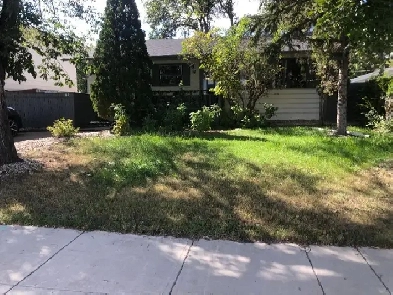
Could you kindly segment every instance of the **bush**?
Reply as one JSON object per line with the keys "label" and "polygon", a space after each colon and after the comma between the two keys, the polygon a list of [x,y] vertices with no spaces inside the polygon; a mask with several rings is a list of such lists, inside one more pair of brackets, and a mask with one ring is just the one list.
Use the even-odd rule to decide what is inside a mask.
{"label": "bush", "polygon": [[183,130],[184,126],[184,121],[186,113],[186,109],[187,109],[184,103],[182,103],[175,107],[175,108],[169,105],[167,108],[163,121],[163,126],[165,130],[170,131],[179,131]]}
{"label": "bush", "polygon": [[391,119],[383,119],[375,123],[374,130],[378,132],[379,133],[384,134],[393,132],[393,120]]}
{"label": "bush", "polygon": [[143,120],[142,123],[142,130],[146,132],[151,132],[156,130],[157,128],[157,123],[158,123],[156,119],[155,120],[152,114],[148,114]]}
{"label": "bush", "polygon": [[194,112],[190,113],[191,127],[194,130],[196,130],[200,132],[210,130],[212,124],[216,118],[218,118],[221,112],[221,108],[217,105],[213,105],[209,107],[205,106],[201,109],[196,112]]}
{"label": "bush", "polygon": [[379,114],[379,113],[372,105],[368,104],[369,112],[365,113],[364,114],[367,120],[368,121],[367,126],[372,128],[376,131],[383,134],[391,132],[393,132],[393,120],[389,119],[386,119],[385,116]]}
{"label": "bush", "polygon": [[262,127],[267,125],[267,120],[271,119],[276,113],[278,109],[271,104],[266,104],[265,102],[264,107],[265,111],[264,114],[260,114],[257,110],[250,111],[244,109],[238,105],[232,106],[231,108],[233,115],[234,125],[237,127],[246,128],[250,128],[250,129]]}
{"label": "bush", "polygon": [[52,135],[52,136],[60,138],[69,138],[74,136],[79,132],[79,128],[75,128],[73,124],[73,120],[69,119],[62,118],[60,119],[55,121],[53,125],[46,128]]}
{"label": "bush", "polygon": [[112,104],[111,107],[113,109],[114,113],[114,117],[115,123],[112,130],[113,134],[120,136],[128,135],[131,130],[130,126],[130,120],[128,115],[127,114],[124,106],[120,104]]}

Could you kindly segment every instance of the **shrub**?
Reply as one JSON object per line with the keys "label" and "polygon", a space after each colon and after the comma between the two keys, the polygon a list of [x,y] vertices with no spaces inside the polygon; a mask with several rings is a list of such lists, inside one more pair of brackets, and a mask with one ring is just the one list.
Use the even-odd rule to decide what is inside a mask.
{"label": "shrub", "polygon": [[393,132],[393,120],[391,119],[384,119],[383,117],[383,119],[375,123],[374,129],[379,133],[380,133],[384,134]]}
{"label": "shrub", "polygon": [[154,118],[152,114],[150,114],[145,117],[144,118],[142,122],[142,130],[146,132],[151,132],[156,130],[157,126],[157,120],[155,119]]}
{"label": "shrub", "polygon": [[264,110],[265,108],[264,114],[260,114],[257,110],[250,111],[242,108],[241,106],[237,105],[232,106],[231,108],[233,115],[234,124],[236,127],[247,128],[257,128],[262,127],[267,125],[267,120],[268,120],[275,116],[278,109],[271,104],[264,103]]}
{"label": "shrub", "polygon": [[62,118],[60,119],[55,121],[53,125],[54,126],[48,126],[47,129],[52,135],[52,136],[60,138],[69,138],[74,136],[79,132],[79,128],[75,128],[73,124],[73,120],[69,119]]}
{"label": "shrub", "polygon": [[264,108],[265,112],[264,117],[266,120],[269,120],[275,116],[277,111],[278,111],[278,107],[274,107],[273,104],[270,104],[264,103]]}
{"label": "shrub", "polygon": [[166,113],[163,120],[163,126],[165,130],[170,131],[179,131],[183,130],[184,124],[184,120],[186,113],[186,109],[187,109],[184,103],[182,103],[175,107],[175,108],[169,105],[167,108]]}
{"label": "shrub", "polygon": [[113,134],[120,136],[122,136],[127,135],[130,131],[130,120],[128,115],[127,114],[124,106],[120,104],[112,104],[111,107],[113,109],[114,113],[114,117],[115,123],[112,130]]}
{"label": "shrub", "polygon": [[194,130],[196,130],[200,132],[210,130],[213,122],[220,114],[221,112],[221,108],[217,105],[213,105],[209,107],[205,106],[201,109],[196,112],[194,112],[190,113],[191,127]]}
{"label": "shrub", "polygon": [[372,128],[376,131],[380,133],[386,133],[393,132],[393,120],[389,119],[386,119],[385,116],[379,114],[379,113],[373,106],[369,105],[368,106],[369,110],[366,114],[365,112],[364,114],[367,120],[368,121],[367,126]]}

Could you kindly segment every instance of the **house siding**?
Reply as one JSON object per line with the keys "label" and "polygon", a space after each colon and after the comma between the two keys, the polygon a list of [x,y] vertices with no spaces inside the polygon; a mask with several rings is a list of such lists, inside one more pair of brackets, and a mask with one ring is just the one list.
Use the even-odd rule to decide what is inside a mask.
{"label": "house siding", "polygon": [[268,97],[263,98],[258,101],[256,107],[260,112],[264,112],[263,104],[266,103],[272,104],[279,109],[276,114],[271,120],[280,121],[320,121],[320,98],[315,88],[310,88],[298,89],[290,88],[286,89],[274,90],[269,93]]}

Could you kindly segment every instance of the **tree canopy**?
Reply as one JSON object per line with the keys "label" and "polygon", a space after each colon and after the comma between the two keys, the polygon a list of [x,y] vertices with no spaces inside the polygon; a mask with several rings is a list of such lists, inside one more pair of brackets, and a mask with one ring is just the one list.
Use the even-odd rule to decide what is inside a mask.
{"label": "tree canopy", "polygon": [[389,0],[374,0],[370,1],[344,0],[261,0],[261,7],[262,13],[256,17],[255,31],[257,36],[273,36],[273,41],[272,45],[279,49],[282,44],[293,45],[294,41],[304,41],[309,46],[313,53],[324,91],[330,93],[338,90],[337,126],[339,134],[346,134],[347,124],[346,116],[348,76],[351,62],[362,63],[367,63],[369,68],[378,68],[385,64],[387,55],[393,51],[393,2]]}
{"label": "tree canopy", "polygon": [[148,111],[151,94],[151,77],[150,70],[152,66],[147,50],[145,39],[145,35],[141,28],[141,23],[139,19],[139,13],[134,0],[108,0],[106,6],[104,19],[94,55],[92,69],[96,78],[92,86],[91,98],[95,109],[101,117],[108,118],[110,115],[110,108],[111,104],[122,104],[133,121],[140,122],[143,116],[143,110]]}
{"label": "tree canopy", "polygon": [[[9,128],[6,108],[4,87],[6,78],[10,78],[21,82],[26,80],[25,73],[30,73],[34,78],[38,75],[42,78],[55,80],[57,85],[73,84],[59,62],[59,57],[68,56],[74,64],[86,57],[85,42],[89,33],[84,36],[78,34],[74,22],[80,20],[88,24],[93,29],[99,20],[98,14],[93,10],[91,5],[92,1],[80,0],[0,0],[0,124],[0,165],[20,160],[17,155]],[[32,49],[42,56],[42,61],[41,65],[35,65],[32,58]]]}
{"label": "tree canopy", "polygon": [[256,47],[249,37],[252,23],[250,18],[245,17],[236,25],[225,31],[221,31],[213,30],[207,33],[198,32],[192,37],[183,42],[183,54],[186,59],[190,60],[197,59],[201,62],[200,66],[205,72],[209,79],[216,81],[216,85],[213,91],[216,95],[221,95],[225,98],[233,105],[239,105],[248,115],[252,115],[255,111],[256,104],[259,99],[267,95],[269,90],[273,88],[273,82],[279,71],[279,66],[276,59],[270,59],[270,55],[263,52],[263,47],[266,46],[266,42],[260,41]]}
{"label": "tree canopy", "polygon": [[235,0],[181,0],[177,1],[167,0],[146,0],[145,5],[147,12],[147,22],[150,24],[152,31],[150,35],[151,38],[173,38],[179,33],[196,31],[209,32],[212,27],[212,23],[216,17],[224,16],[228,18],[231,25],[233,25],[236,19],[236,15],[234,10]]}

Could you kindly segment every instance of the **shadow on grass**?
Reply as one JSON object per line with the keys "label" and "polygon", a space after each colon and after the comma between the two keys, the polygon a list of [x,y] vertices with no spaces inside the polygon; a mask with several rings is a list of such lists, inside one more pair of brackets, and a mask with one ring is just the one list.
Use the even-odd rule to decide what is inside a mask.
{"label": "shadow on grass", "polygon": [[[360,138],[352,138],[348,137],[346,138],[324,137],[320,140],[312,145],[287,145],[288,149],[308,155],[317,156],[324,158],[328,157],[331,160],[336,158],[338,160],[344,159],[349,160],[349,165],[361,165],[369,162],[375,160],[379,161],[386,158],[386,153],[392,153],[393,158],[393,138],[389,137],[376,137],[368,139]],[[377,162],[372,164],[378,164]],[[353,167],[347,167],[350,169]]]}
{"label": "shadow on grass", "polygon": [[[207,142],[167,141],[152,140],[144,142],[139,138],[145,162],[139,162],[138,149],[130,150],[120,143],[112,148],[96,146],[95,154],[104,158],[111,154],[114,160],[123,162],[90,166],[74,165],[62,171],[48,171],[28,176],[22,181],[11,181],[0,187],[0,223],[76,228],[86,230],[100,230],[153,235],[170,235],[175,237],[226,239],[241,241],[292,242],[303,244],[324,244],[393,247],[393,236],[392,227],[393,213],[388,204],[384,214],[369,215],[370,223],[358,223],[348,218],[348,212],[339,207],[329,208],[322,202],[329,197],[318,189],[319,178],[294,169],[259,166],[225,153],[218,148],[209,146]],[[126,162],[130,155],[134,156],[135,162]],[[391,188],[383,187],[386,191],[391,192]],[[111,172],[109,167],[115,167]]]}

